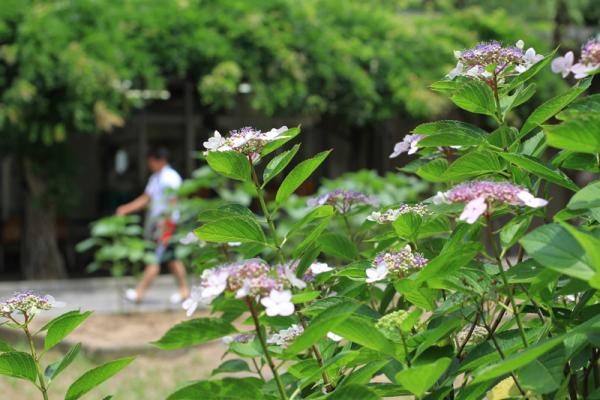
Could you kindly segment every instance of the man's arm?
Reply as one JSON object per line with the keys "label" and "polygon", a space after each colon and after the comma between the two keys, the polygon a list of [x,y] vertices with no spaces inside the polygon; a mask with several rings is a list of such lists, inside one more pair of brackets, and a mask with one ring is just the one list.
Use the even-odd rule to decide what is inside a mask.
{"label": "man's arm", "polygon": [[121,206],[117,208],[116,213],[118,215],[126,215],[137,211],[145,207],[150,201],[150,197],[145,193],[144,193],[132,201]]}

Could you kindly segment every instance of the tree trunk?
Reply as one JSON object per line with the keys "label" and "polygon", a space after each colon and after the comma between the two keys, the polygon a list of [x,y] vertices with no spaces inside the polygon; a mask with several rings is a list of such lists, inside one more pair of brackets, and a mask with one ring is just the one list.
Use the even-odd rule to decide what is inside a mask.
{"label": "tree trunk", "polygon": [[55,206],[47,199],[47,180],[38,171],[31,161],[25,159],[24,166],[27,187],[25,205],[25,213],[21,257],[23,274],[26,279],[56,279],[65,278],[67,275],[63,257],[58,248],[56,232],[56,217]]}

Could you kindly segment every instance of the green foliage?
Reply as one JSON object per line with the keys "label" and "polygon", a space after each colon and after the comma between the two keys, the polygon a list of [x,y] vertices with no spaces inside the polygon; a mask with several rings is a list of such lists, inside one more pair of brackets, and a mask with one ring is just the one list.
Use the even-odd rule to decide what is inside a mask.
{"label": "green foliage", "polygon": [[109,379],[130,364],[135,358],[129,357],[108,362],[90,370],[85,373],[80,377],[69,387],[65,396],[65,400],[77,400],[92,389]]}
{"label": "green foliage", "polygon": [[140,218],[136,214],[126,216],[109,216],[96,221],[91,226],[91,237],[77,244],[76,251],[83,252],[97,247],[94,253],[94,261],[87,268],[89,272],[94,272],[100,269],[108,269],[113,276],[120,277],[128,273],[138,271],[141,266],[157,262],[154,252],[154,244],[142,238],[143,229],[139,226]]}
{"label": "green foliage", "polygon": [[172,328],[160,339],[153,344],[162,349],[176,349],[200,344],[232,333],[236,331],[234,327],[229,323],[215,318],[207,318],[203,319],[197,319],[181,322]]}
{"label": "green foliage", "polygon": [[[420,136],[414,146],[421,158],[402,169],[448,189],[420,205],[404,204],[406,200],[418,201],[428,184],[397,173],[381,177],[369,171],[350,172],[334,180],[325,180],[312,202],[293,194],[315,171],[329,153],[315,155],[285,172],[298,153],[299,145],[281,144],[278,155],[263,150],[238,148],[218,165],[208,162],[217,171],[249,169],[253,187],[248,190],[260,211],[240,205],[227,205],[199,212],[197,234],[201,239],[225,242],[234,240],[253,243],[253,253],[232,247],[228,266],[203,269],[198,296],[191,303],[212,302],[212,312],[223,312],[223,319],[191,320],[172,329],[156,344],[163,348],[176,348],[205,342],[235,331],[230,322],[248,312],[252,329],[227,340],[229,352],[240,357],[227,361],[213,373],[244,372],[253,378],[197,382],[173,392],[172,399],[220,395],[236,398],[234,387],[245,388],[257,398],[378,398],[411,394],[420,398],[481,398],[499,395],[564,397],[565,393],[584,392],[580,383],[588,375],[586,393],[596,387],[588,377],[597,366],[597,290],[600,286],[600,249],[597,181],[582,189],[564,172],[564,168],[597,168],[593,138],[598,103],[596,98],[575,100],[590,86],[590,80],[583,81],[535,109],[519,131],[510,120],[516,106],[525,109],[538,86],[533,82],[549,64],[549,57],[523,72],[510,69],[501,78],[491,73],[478,78],[465,76],[436,83],[433,87],[466,111],[482,114],[498,126],[493,130],[466,122],[449,120],[419,124],[412,133]],[[566,188],[572,195],[567,207],[551,218],[546,202],[555,187]],[[544,152],[548,145],[568,150],[547,161]],[[282,183],[274,196],[265,189],[276,179]],[[261,161],[247,156],[250,151],[261,152]],[[277,367],[278,361],[286,364],[286,374]],[[269,368],[271,378],[266,378],[262,368]],[[464,385],[453,385],[460,376]]]}

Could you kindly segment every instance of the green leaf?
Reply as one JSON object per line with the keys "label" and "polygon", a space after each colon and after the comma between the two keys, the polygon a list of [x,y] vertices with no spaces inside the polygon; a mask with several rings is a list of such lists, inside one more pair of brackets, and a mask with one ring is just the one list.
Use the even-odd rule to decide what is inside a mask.
{"label": "green leaf", "polygon": [[301,131],[300,126],[289,129],[281,134],[282,138],[268,143],[265,145],[261,151],[261,157],[264,157],[276,150],[288,142],[296,137]]}
{"label": "green leaf", "polygon": [[563,379],[563,372],[565,361],[565,356],[564,347],[559,347],[554,350],[545,354],[539,359],[535,360],[518,371],[517,375],[520,382],[524,388],[535,391],[536,393],[545,394],[550,393],[558,389]]}
{"label": "green leaf", "polygon": [[585,281],[589,281],[594,276],[595,270],[590,264],[583,249],[575,239],[562,227],[556,224],[550,224],[542,226],[531,232],[520,240],[521,244],[532,258],[545,267],[556,271]]}
{"label": "green leaf", "polygon": [[8,343],[2,340],[0,340],[0,352],[11,352],[18,351]]}
{"label": "green leaf", "polygon": [[568,120],[556,125],[545,125],[543,128],[547,137],[547,141],[550,146],[582,153],[590,153],[594,154],[600,152],[600,135],[597,134],[600,130],[600,115],[595,114],[591,114]]}
{"label": "green leaf", "polygon": [[572,210],[589,209],[600,207],[600,181],[596,181],[589,184],[580,190],[572,197],[567,205],[568,208]]}
{"label": "green leaf", "polygon": [[305,180],[309,178],[312,174],[321,164],[327,157],[331,151],[331,150],[320,153],[313,157],[301,162],[293,168],[283,181],[276,194],[276,202],[280,204],[286,200]]}
{"label": "green leaf", "polygon": [[318,240],[322,250],[326,254],[345,260],[353,260],[358,254],[358,250],[353,242],[343,235],[335,233],[325,233],[320,236]]}
{"label": "green leaf", "polygon": [[45,371],[45,375],[49,382],[54,379],[64,370],[72,363],[79,353],[81,348],[81,343],[79,343],[74,346],[66,353],[62,359],[56,362],[49,365],[48,366]]}
{"label": "green leaf", "polygon": [[518,216],[512,219],[506,224],[502,228],[500,232],[500,240],[502,247],[506,250],[513,246],[525,233],[531,223],[533,217],[530,215],[521,215],[523,216]]}
{"label": "green leaf", "polygon": [[296,144],[293,148],[278,155],[273,158],[267,165],[263,173],[263,181],[262,185],[263,187],[270,181],[284,170],[286,166],[290,163],[300,148],[300,144]]}
{"label": "green leaf", "polygon": [[397,219],[392,223],[392,225],[395,231],[400,237],[409,240],[417,239],[416,238],[422,223],[422,219],[419,215],[412,213],[400,214]]}
{"label": "green leaf", "polygon": [[35,383],[38,376],[37,366],[31,355],[21,352],[8,352],[0,354],[0,375],[3,375],[15,378],[28,380]]}
{"label": "green leaf", "polygon": [[397,357],[397,352],[394,343],[387,339],[375,326],[371,320],[365,317],[357,315],[352,315],[335,325],[330,330],[334,333],[341,336],[346,339],[367,348],[395,357]]}
{"label": "green leaf", "polygon": [[569,106],[569,108],[563,111],[556,116],[557,119],[562,120],[566,120],[576,118],[580,116],[581,114],[596,113],[600,110],[600,94],[593,94],[591,95],[586,95],[585,97],[578,99]]}
{"label": "green leaf", "polygon": [[517,89],[512,95],[508,96],[501,97],[501,106],[503,114],[504,115],[508,114],[511,110],[526,102],[535,94],[536,90],[536,84],[531,84],[527,86],[522,86]]}
{"label": "green leaf", "polygon": [[566,92],[547,101],[533,111],[523,125],[519,133],[519,137],[525,136],[535,128],[539,126],[562,110],[566,106],[573,101],[591,85],[591,79],[586,79],[581,81]]}
{"label": "green leaf", "polygon": [[226,378],[222,380],[199,381],[184,387],[169,395],[168,400],[244,400],[253,399],[260,400],[265,398],[261,391],[262,381],[256,378],[243,378],[239,379],[231,378]]}
{"label": "green leaf", "polygon": [[74,400],[78,399],[91,390],[115,375],[130,364],[135,359],[132,357],[128,357],[106,363],[90,370],[85,373],[74,382],[68,389],[64,400]]}
{"label": "green leaf", "polygon": [[220,338],[231,333],[237,332],[236,330],[230,323],[219,318],[200,318],[198,319],[186,320],[169,329],[158,341],[151,343],[162,349],[169,350],[192,346],[204,343],[216,339]]}
{"label": "green leaf", "polygon": [[266,238],[260,225],[252,218],[241,217],[227,217],[206,223],[194,231],[199,239],[211,242],[231,242],[254,243],[266,244]]}
{"label": "green leaf", "polygon": [[200,211],[197,216],[197,220],[200,222],[212,222],[223,218],[230,217],[245,217],[253,219],[254,215],[252,211],[248,209],[248,208],[238,204],[224,204],[219,206],[219,208],[203,210]]}
{"label": "green leaf", "polygon": [[413,366],[399,372],[396,376],[397,381],[405,388],[418,397],[422,396],[425,392],[431,388],[444,373],[450,365],[452,360],[449,358],[443,357],[432,363],[417,366]]}
{"label": "green leaf", "polygon": [[561,335],[541,342],[522,351],[511,355],[498,363],[487,366],[478,371],[473,374],[474,378],[473,383],[477,383],[496,378],[525,366],[538,358],[555,347],[563,341],[566,335]]}
{"label": "green leaf", "polygon": [[210,375],[214,375],[222,373],[230,373],[250,371],[250,369],[246,361],[239,359],[231,359],[233,360],[228,360],[224,362],[217,368],[212,371]]}
{"label": "green leaf", "polygon": [[534,77],[538,73],[553,59],[557,49],[555,49],[548,55],[544,59],[530,67],[528,70],[523,73],[518,75],[511,80],[505,88],[506,91],[510,91]]}
{"label": "green leaf", "polygon": [[493,93],[490,87],[481,81],[474,80],[470,80],[458,88],[451,97],[451,100],[459,107],[470,112],[492,116],[494,116],[496,111],[496,107]]}
{"label": "green leaf", "polygon": [[326,397],[327,400],[378,400],[382,398],[374,391],[370,389],[363,385],[355,384],[349,384],[349,385],[340,387]]}
{"label": "green leaf", "polygon": [[485,131],[474,125],[459,121],[446,120],[421,124],[414,129],[414,133],[419,134],[428,135],[419,141],[419,147],[425,147],[447,146],[458,145],[478,145],[486,143],[485,135]]}
{"label": "green leaf", "polygon": [[576,192],[580,189],[578,186],[559,170],[553,170],[542,164],[532,157],[530,157],[523,155],[511,153],[497,153],[503,158],[515,165],[523,169],[548,181]]}
{"label": "green leaf", "polygon": [[446,179],[442,177],[445,171],[448,167],[448,163],[446,159],[440,158],[435,159],[420,167],[416,170],[416,174],[420,177],[428,181],[435,182],[444,182]]}
{"label": "green leaf", "polygon": [[226,378],[222,380],[204,381],[199,381],[178,390],[170,395],[166,400],[195,400],[199,399],[206,400],[241,400],[254,399],[259,400],[264,399],[261,389],[263,382],[256,378],[243,378],[239,379],[231,378]]}
{"label": "green leaf", "polygon": [[334,305],[326,309],[316,316],[300,336],[287,348],[286,352],[290,354],[297,354],[306,349],[322,338],[337,325],[352,315],[359,308],[360,304],[352,302],[343,302]]}
{"label": "green leaf", "polygon": [[244,181],[249,181],[251,178],[251,169],[250,162],[245,155],[232,151],[220,152],[214,151],[210,151],[207,156],[206,159],[211,168],[216,172],[226,177],[237,180]]}
{"label": "green leaf", "polygon": [[286,238],[291,238],[300,231],[303,227],[312,222],[316,220],[330,217],[334,215],[335,213],[333,206],[329,205],[323,205],[313,209],[301,219],[294,223],[286,235]]}
{"label": "green leaf", "polygon": [[62,315],[49,322],[42,330],[47,330],[44,342],[44,350],[49,350],[60,342],[92,314],[90,311],[82,313],[78,311],[72,311]]}
{"label": "green leaf", "polygon": [[442,179],[447,180],[459,180],[499,171],[503,170],[503,166],[495,153],[488,151],[475,151],[466,154],[456,160],[451,164],[449,166],[443,174]]}

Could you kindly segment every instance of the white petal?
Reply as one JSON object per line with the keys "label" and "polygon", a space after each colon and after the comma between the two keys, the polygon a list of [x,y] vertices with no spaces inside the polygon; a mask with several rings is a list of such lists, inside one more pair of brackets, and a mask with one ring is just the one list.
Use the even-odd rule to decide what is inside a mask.
{"label": "white petal", "polygon": [[516,47],[520,49],[523,49],[524,47],[524,41],[522,40],[518,40],[516,43]]}
{"label": "white petal", "polygon": [[546,206],[549,202],[546,200],[541,198],[537,198],[530,193],[526,191],[522,191],[517,194],[518,198],[526,205],[533,208],[538,208]]}
{"label": "white petal", "polygon": [[487,210],[487,205],[484,197],[480,197],[473,200],[466,204],[464,209],[462,213],[459,218],[459,220],[465,221],[470,224],[472,224]]}

